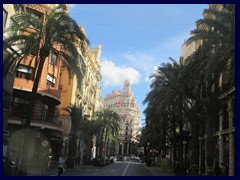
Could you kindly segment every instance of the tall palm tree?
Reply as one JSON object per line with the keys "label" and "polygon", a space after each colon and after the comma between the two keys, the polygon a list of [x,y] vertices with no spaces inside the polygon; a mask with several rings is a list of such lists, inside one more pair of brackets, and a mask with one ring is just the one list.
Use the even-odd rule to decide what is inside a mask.
{"label": "tall palm tree", "polygon": [[[202,41],[204,46],[206,47],[204,52],[211,54],[206,62],[206,66],[208,70],[207,73],[208,80],[212,79],[213,83],[214,81],[219,79],[220,73],[222,73],[227,65],[227,84],[234,85],[235,81],[235,4],[225,4],[221,5],[212,5],[207,9],[205,9],[203,13],[205,16],[205,18],[201,19],[196,22],[197,28],[191,32],[192,36],[185,42],[188,44],[195,41]],[[213,73],[214,75],[214,79],[211,78]],[[214,6],[218,6],[217,8]]]}
{"label": "tall palm tree", "polygon": [[[31,125],[30,124],[32,118],[37,92],[39,82],[43,68],[44,63],[46,59],[49,55],[51,51],[57,52],[62,55],[62,59],[66,66],[68,67],[70,74],[77,73],[77,77],[82,77],[80,67],[86,44],[90,44],[84,33],[79,28],[77,24],[66,12],[61,10],[65,7],[61,5],[53,9],[49,13],[45,13],[44,19],[38,17],[25,11],[21,11],[12,17],[12,25],[8,31],[11,31],[11,35],[6,39],[4,39],[4,51],[10,46],[20,46],[24,45],[24,49],[19,50],[19,55],[20,53],[23,58],[31,54],[33,58],[31,59],[34,60],[35,59],[36,68],[37,72],[36,72],[30,100],[30,103],[26,125],[27,127]],[[3,61],[9,63],[16,64],[16,58],[9,61]],[[62,50],[60,52],[56,49],[56,45],[62,46]],[[9,64],[8,67],[12,67]]]}
{"label": "tall palm tree", "polygon": [[[175,128],[179,128],[179,132],[180,142],[182,142],[182,138],[183,126],[185,119],[183,114],[185,110],[188,105],[188,99],[186,95],[188,91],[185,85],[186,83],[185,78],[183,75],[183,69],[184,67],[182,63],[179,64],[171,58],[172,63],[162,64],[155,73],[150,77],[154,79],[151,85],[152,90],[148,93],[143,103],[148,103],[148,106],[151,106],[152,110],[158,113],[158,117],[164,116],[164,112],[168,109],[168,110],[172,109],[171,111],[173,116],[171,118]],[[182,147],[180,144],[180,154],[182,154]],[[182,158],[180,155],[180,160]],[[163,123],[166,121],[162,121]],[[161,119],[164,120],[164,118]]]}
{"label": "tall palm tree", "polygon": [[[100,130],[97,132],[99,145],[99,150],[96,157],[102,156],[103,144],[105,147],[109,134],[109,133],[113,136],[118,133],[120,126],[120,117],[115,111],[108,109],[103,109],[99,111],[94,115],[95,123],[95,129],[96,129]],[[104,141],[104,145],[103,143]]]}
{"label": "tall palm tree", "polygon": [[199,118],[203,120],[206,127],[207,143],[207,164],[210,169],[213,165],[214,151],[214,125],[218,117],[218,113],[220,105],[218,98],[219,92],[215,90],[214,93],[211,88],[214,87],[214,89],[218,88],[217,83],[222,72],[226,74],[226,82],[224,82],[227,90],[234,86],[235,80],[235,5],[231,4],[225,4],[221,5],[212,5],[207,9],[204,10],[205,18],[197,21],[197,28],[191,32],[192,36],[187,41],[188,44],[194,41],[202,41],[202,45],[197,50],[194,54],[187,59],[187,67],[189,68],[196,67],[192,74],[193,77],[191,81],[195,81],[195,83],[190,83],[196,87],[191,86],[195,89],[194,96],[196,109],[199,115]]}

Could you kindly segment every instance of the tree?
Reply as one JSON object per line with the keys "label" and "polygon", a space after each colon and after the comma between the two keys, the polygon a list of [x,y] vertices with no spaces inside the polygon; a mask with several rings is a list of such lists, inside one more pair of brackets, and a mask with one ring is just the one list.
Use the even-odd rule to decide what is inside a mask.
{"label": "tree", "polygon": [[[29,127],[32,118],[37,92],[39,82],[43,68],[44,62],[51,52],[57,52],[62,56],[62,60],[64,64],[68,67],[70,74],[76,73],[78,77],[82,77],[80,66],[84,52],[85,48],[85,44],[89,44],[88,40],[84,34],[79,28],[77,24],[66,12],[61,10],[65,7],[61,5],[53,9],[49,13],[45,13],[44,18],[39,18],[39,17],[25,11],[20,11],[12,17],[12,26],[7,30],[12,32],[7,39],[4,39],[4,52],[9,47],[16,46],[24,46],[24,49],[19,50],[18,53],[23,57],[32,56],[32,62],[34,59],[37,71],[35,77],[30,100],[30,104],[28,114],[27,121],[25,125]],[[14,58],[9,61],[4,60],[4,67],[10,67],[25,58],[18,59]],[[56,47],[56,45],[60,45],[63,49],[59,51]]]}
{"label": "tree", "polygon": [[71,129],[69,137],[70,137],[69,141],[67,162],[66,163],[68,168],[74,168],[74,160],[76,155],[77,145],[78,134],[81,127],[80,125],[84,118],[83,115],[83,109],[82,107],[78,107],[75,103],[75,105],[72,105],[66,108],[63,109],[67,112],[68,112],[71,117]]}
{"label": "tree", "polygon": [[223,90],[227,90],[234,86],[235,80],[235,5],[231,4],[226,4],[222,5],[210,5],[209,9],[205,9],[203,14],[205,18],[197,21],[197,28],[191,32],[192,36],[187,40],[187,44],[195,41],[198,42],[202,42],[202,44],[186,61],[186,69],[194,67],[195,71],[192,72],[191,86],[195,92],[193,93],[195,101],[195,113],[198,116],[194,119],[201,119],[201,121],[206,126],[207,144],[207,166],[211,169],[213,165],[214,151],[214,139],[215,125],[220,107],[220,103],[218,99],[219,94],[218,87],[219,86],[218,82],[221,75],[225,76],[222,87]]}
{"label": "tree", "polygon": [[212,5],[207,9],[205,9],[203,13],[205,16],[205,18],[201,19],[196,22],[198,28],[190,32],[192,36],[185,42],[188,44],[195,41],[201,41],[205,49],[204,53],[209,54],[208,59],[205,59],[206,65],[205,63],[206,71],[206,76],[210,82],[214,82],[219,79],[220,74],[227,68],[227,72],[226,77],[227,81],[226,84],[234,85],[235,81],[235,4],[224,4],[217,7]]}
{"label": "tree", "polygon": [[[175,132],[178,127],[179,131],[179,141],[182,142],[182,138],[183,126],[186,120],[184,114],[184,112],[188,105],[188,99],[187,95],[188,91],[183,71],[184,66],[181,61],[179,65],[177,62],[170,58],[172,63],[161,64],[163,65],[157,68],[159,69],[150,77],[154,79],[153,80],[151,86],[150,86],[152,90],[148,93],[143,103],[148,103],[148,108],[149,106],[151,110],[149,115],[156,113],[155,117],[157,117],[158,121],[161,120],[161,126],[165,128],[166,126],[166,122],[170,120],[171,122],[169,123],[170,127],[174,128],[173,133],[175,137],[173,138],[174,142],[173,144],[175,148],[177,142],[175,142],[176,138],[176,132]],[[163,128],[162,142],[165,142],[166,133]],[[166,118],[166,112],[171,112],[171,118]],[[181,142],[180,144],[180,154],[182,154],[182,148]],[[182,157],[180,155],[180,162]]]}
{"label": "tree", "polygon": [[[103,109],[95,113],[94,117],[95,123],[94,122],[94,127],[97,137],[97,146],[99,147],[96,157],[102,156],[103,144],[105,147],[106,150],[106,142],[109,136],[109,134],[112,136],[116,136],[118,133],[120,126],[120,117],[115,111],[108,109]],[[103,143],[104,141],[104,145]]]}

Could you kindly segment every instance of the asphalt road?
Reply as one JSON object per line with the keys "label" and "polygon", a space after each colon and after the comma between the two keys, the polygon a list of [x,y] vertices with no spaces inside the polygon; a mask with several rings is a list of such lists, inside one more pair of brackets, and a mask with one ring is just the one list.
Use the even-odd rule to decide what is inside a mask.
{"label": "asphalt road", "polygon": [[61,176],[151,176],[155,175],[151,173],[146,166],[146,165],[140,163],[139,160],[135,160],[128,158],[124,161],[118,161],[112,164],[105,166],[101,167],[91,166],[82,166],[81,168],[71,169],[67,169],[63,175]]}

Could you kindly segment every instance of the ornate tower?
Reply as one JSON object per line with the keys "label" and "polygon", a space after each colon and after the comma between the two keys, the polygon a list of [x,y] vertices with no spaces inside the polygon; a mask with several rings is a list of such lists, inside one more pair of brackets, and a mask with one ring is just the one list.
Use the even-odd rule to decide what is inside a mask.
{"label": "ornate tower", "polygon": [[124,83],[124,87],[123,91],[127,93],[128,94],[132,93],[131,92],[131,84],[130,80],[125,80]]}

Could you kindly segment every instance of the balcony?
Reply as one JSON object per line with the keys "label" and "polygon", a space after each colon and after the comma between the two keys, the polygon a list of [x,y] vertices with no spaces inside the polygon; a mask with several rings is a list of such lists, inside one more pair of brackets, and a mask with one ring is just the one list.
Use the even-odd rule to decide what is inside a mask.
{"label": "balcony", "polygon": [[[62,131],[62,122],[60,121],[55,121],[51,122],[40,120],[42,119],[35,119],[31,121],[31,126],[38,127],[42,129],[50,129],[60,131]],[[8,123],[13,124],[23,125],[22,124],[23,119],[22,121],[22,119],[16,116],[10,116],[8,120]]]}
{"label": "balcony", "polygon": [[47,89],[43,90],[38,90],[38,93],[42,95],[43,96],[49,97],[55,100],[56,102],[56,104],[60,104],[61,103],[60,99],[60,95],[61,91],[60,90],[50,89]]}

